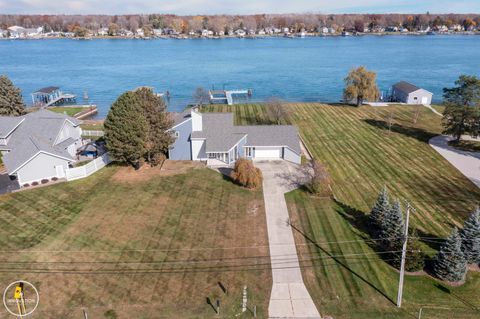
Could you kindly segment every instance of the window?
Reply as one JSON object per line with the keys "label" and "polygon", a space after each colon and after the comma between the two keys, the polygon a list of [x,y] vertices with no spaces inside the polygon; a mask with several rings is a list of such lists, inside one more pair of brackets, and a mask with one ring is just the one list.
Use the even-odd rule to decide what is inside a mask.
{"label": "window", "polygon": [[252,148],[250,147],[248,147],[245,149],[246,153],[246,157],[252,157]]}
{"label": "window", "polygon": [[177,138],[177,140],[180,136],[180,135],[179,131],[175,131],[174,134],[175,138]]}
{"label": "window", "polygon": [[417,100],[419,98],[415,97],[414,96],[414,100]]}

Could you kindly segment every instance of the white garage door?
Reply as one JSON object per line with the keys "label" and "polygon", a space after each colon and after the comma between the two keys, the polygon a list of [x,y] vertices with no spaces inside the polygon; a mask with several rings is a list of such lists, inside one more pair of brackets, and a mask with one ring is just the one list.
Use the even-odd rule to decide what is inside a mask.
{"label": "white garage door", "polygon": [[281,158],[281,149],[266,149],[256,148],[255,151],[255,158],[259,159],[262,158]]}
{"label": "white garage door", "polygon": [[428,102],[428,97],[422,97],[422,104],[427,104]]}

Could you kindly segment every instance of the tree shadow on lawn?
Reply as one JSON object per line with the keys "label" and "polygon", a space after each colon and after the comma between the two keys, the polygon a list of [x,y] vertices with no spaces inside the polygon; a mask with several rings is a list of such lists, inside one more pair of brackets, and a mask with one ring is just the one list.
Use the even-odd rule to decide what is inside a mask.
{"label": "tree shadow on lawn", "polygon": [[[291,227],[301,235],[309,242],[311,243],[317,248],[323,252],[343,268],[350,272],[353,275],[382,295],[384,297],[391,303],[396,306],[396,304],[385,292],[381,290],[376,286],[356,271],[351,268],[344,262],[335,256],[324,248],[311,237],[298,228],[294,225],[290,224]],[[342,207],[350,207],[346,205],[333,200]],[[355,215],[358,211],[364,216],[366,215],[359,211],[352,208],[349,208],[355,210]],[[359,223],[363,224],[365,220],[360,220]],[[355,218],[351,219],[348,220],[353,222]],[[367,239],[368,237],[366,236],[362,239]]]}
{"label": "tree shadow on lawn", "polygon": [[[439,135],[428,131],[421,128],[409,127],[397,124],[393,124],[391,127],[391,131],[397,133],[410,137],[412,137],[422,142],[427,143],[433,137]],[[389,126],[387,122],[382,120],[368,119],[361,120],[370,125],[383,130],[389,131]]]}

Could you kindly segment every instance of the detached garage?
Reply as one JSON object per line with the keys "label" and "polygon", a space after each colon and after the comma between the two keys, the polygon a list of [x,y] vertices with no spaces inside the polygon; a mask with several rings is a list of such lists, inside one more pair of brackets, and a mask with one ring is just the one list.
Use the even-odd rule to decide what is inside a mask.
{"label": "detached garage", "polygon": [[395,84],[392,88],[392,102],[399,102],[409,104],[417,104],[430,105],[432,101],[433,93],[426,90],[418,87],[408,82],[403,81]]}

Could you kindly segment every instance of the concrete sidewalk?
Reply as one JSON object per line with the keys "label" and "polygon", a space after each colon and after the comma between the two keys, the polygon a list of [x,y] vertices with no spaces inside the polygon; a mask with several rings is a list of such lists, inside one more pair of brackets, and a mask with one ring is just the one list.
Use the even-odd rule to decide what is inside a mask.
{"label": "concrete sidewalk", "polygon": [[298,173],[298,166],[284,161],[271,161],[267,162],[255,162],[256,166],[260,168],[264,176],[263,186],[271,261],[273,285],[269,305],[269,318],[321,318],[319,313],[303,281],[292,230],[289,224],[289,216],[284,194],[294,189],[298,186],[292,183],[292,176]]}
{"label": "concrete sidewalk", "polygon": [[443,135],[434,137],[429,141],[430,146],[432,147],[447,160],[476,185],[480,188],[480,152],[468,152],[459,150],[452,147],[448,145],[448,141],[452,138]]}

